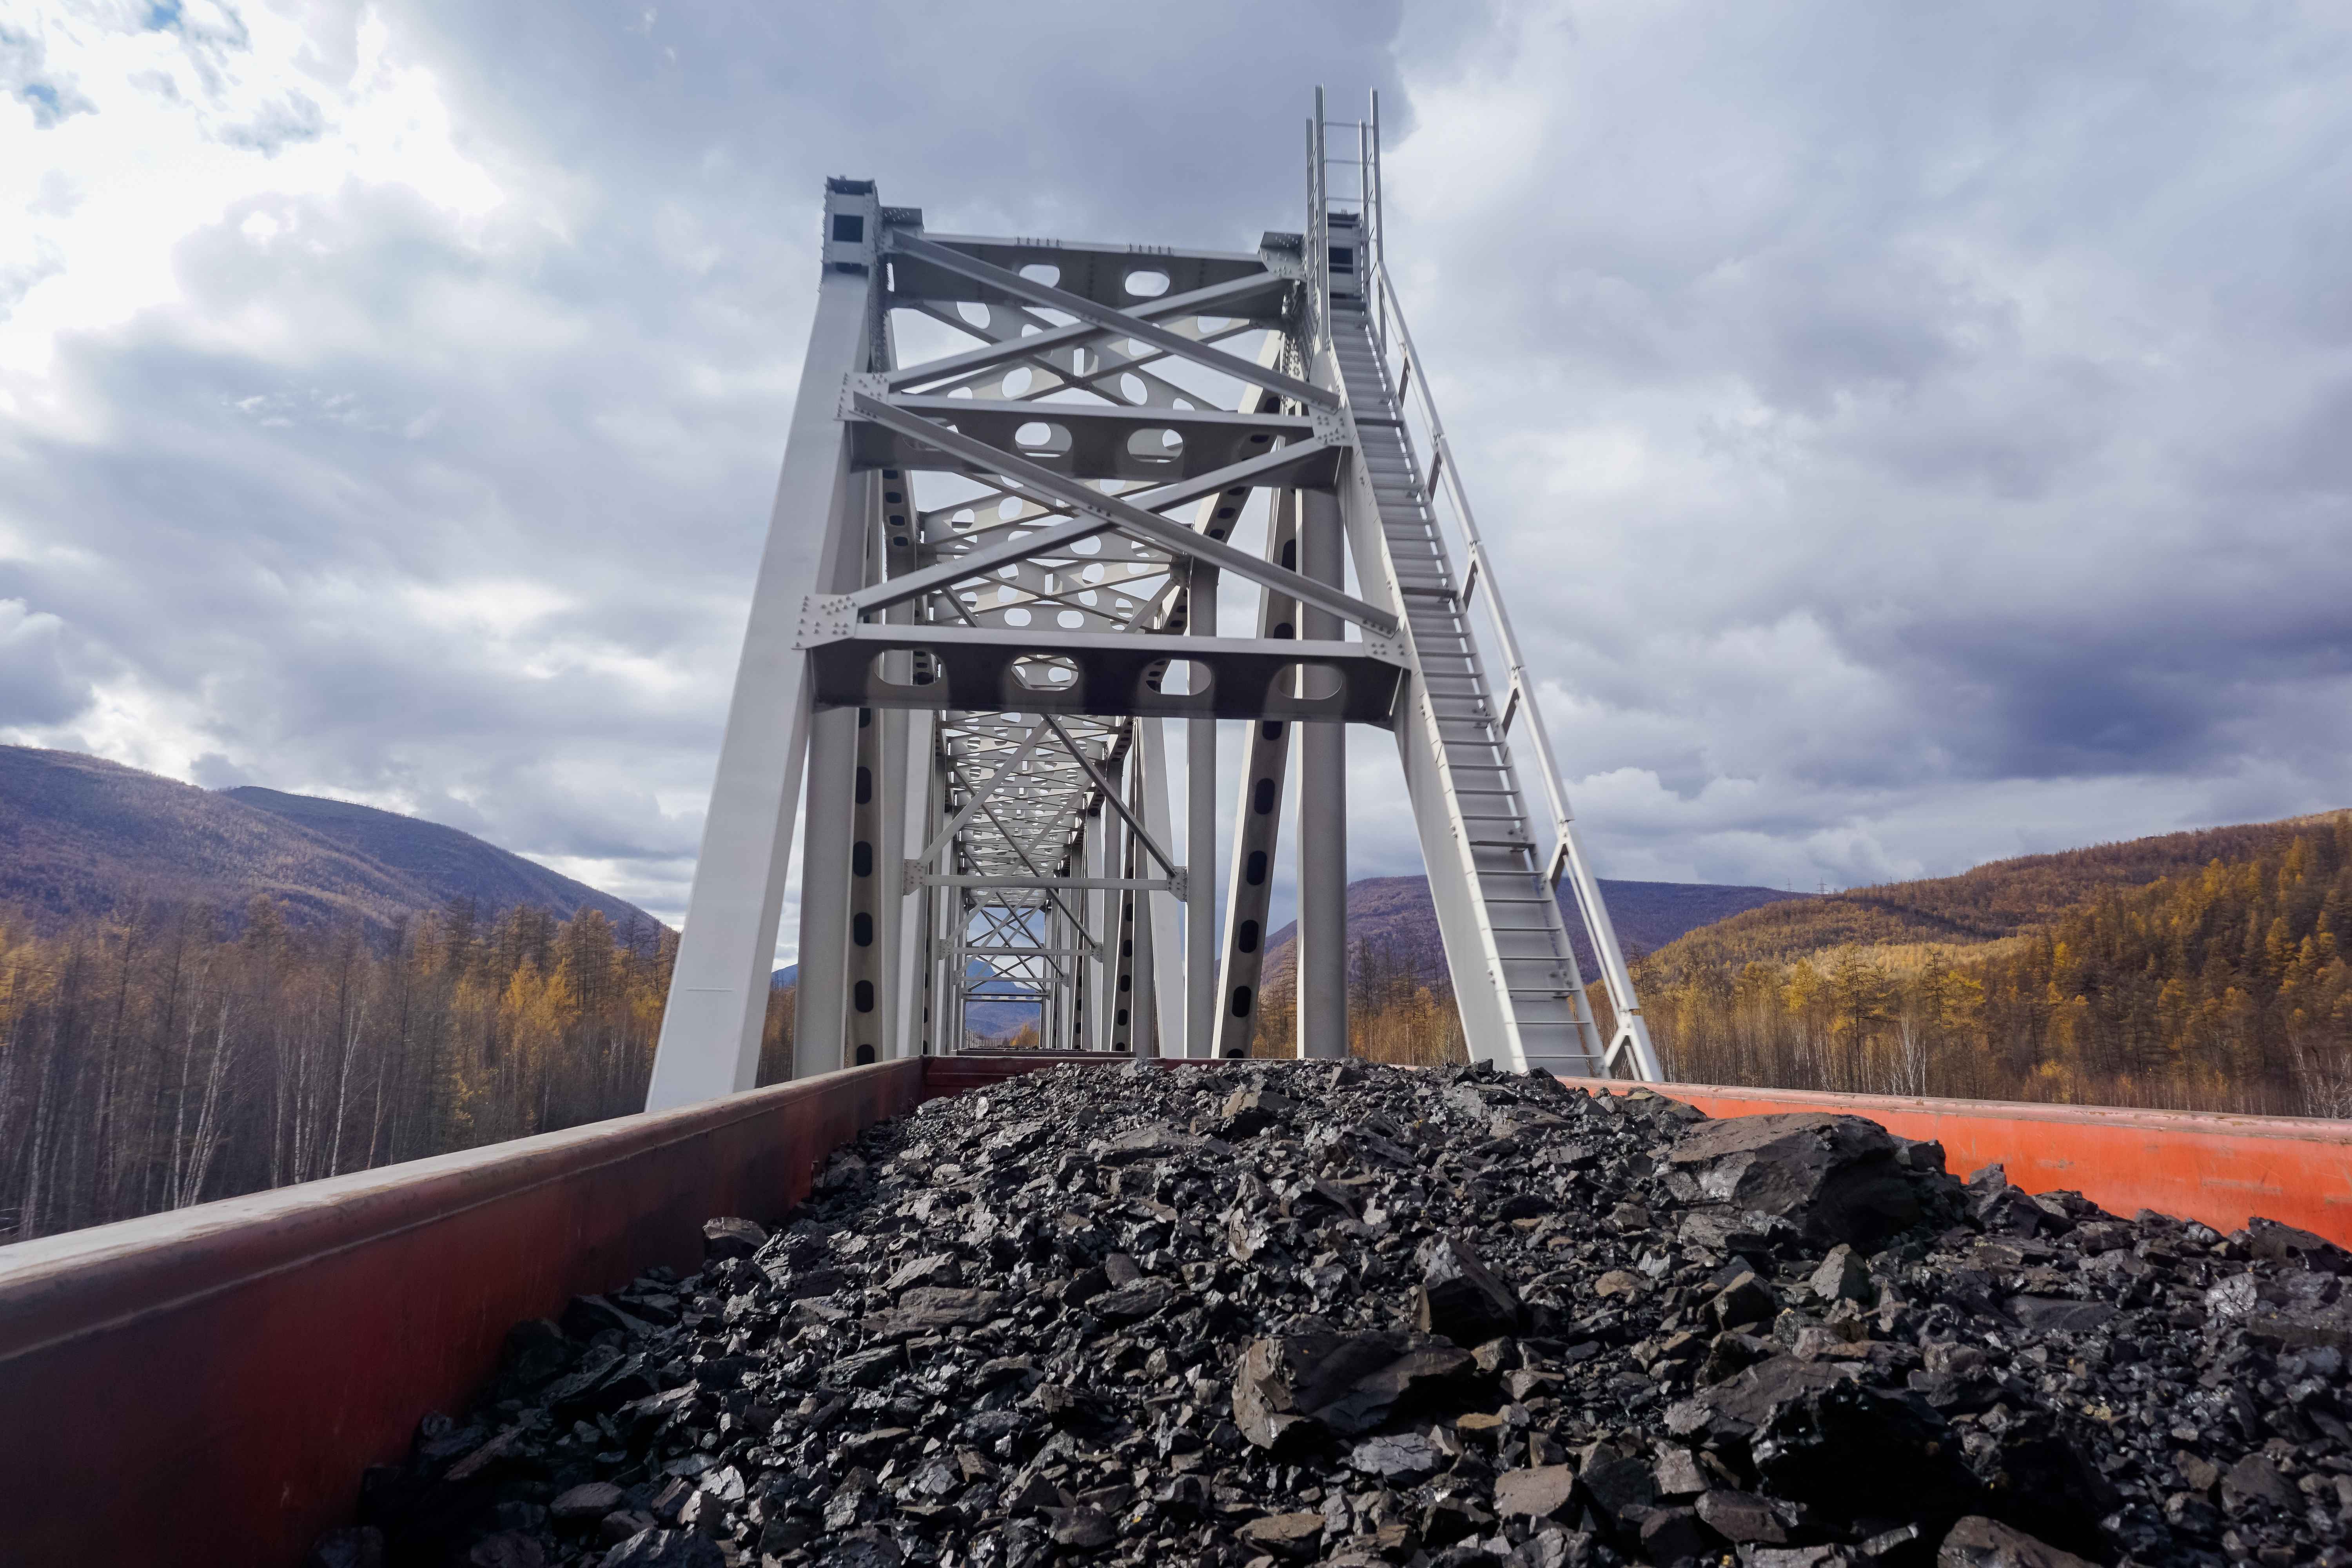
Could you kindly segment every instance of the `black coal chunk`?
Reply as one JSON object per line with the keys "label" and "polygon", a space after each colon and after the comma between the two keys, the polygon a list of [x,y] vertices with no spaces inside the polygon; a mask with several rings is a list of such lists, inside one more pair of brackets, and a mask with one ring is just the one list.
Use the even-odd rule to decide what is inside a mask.
{"label": "black coal chunk", "polygon": [[1897,1142],[1881,1127],[1860,1117],[1804,1112],[1734,1118],[1696,1124],[1676,1140],[1667,1156],[1670,1164],[1694,1178],[1703,1197],[1737,1212],[1753,1211],[1790,1220],[1809,1242],[1824,1247],[1843,1242],[1874,1247],[1925,1216],[1917,1173],[1897,1162]]}
{"label": "black coal chunk", "polygon": [[1380,1426],[1400,1404],[1419,1395],[1425,1399],[1474,1365],[1470,1355],[1454,1346],[1423,1336],[1398,1332],[1340,1332],[1318,1323],[1298,1323],[1278,1335],[1246,1345],[1233,1381],[1233,1415],[1244,1436],[1259,1447],[1272,1449],[1296,1430],[1351,1436]]}
{"label": "black coal chunk", "polygon": [[1512,1331],[1519,1326],[1525,1310],[1517,1295],[1488,1269],[1471,1243],[1465,1237],[1450,1236],[1440,1238],[1432,1248],[1422,1285],[1415,1297],[1415,1319],[1418,1329],[1454,1341],[1457,1345],[1473,1346]]}

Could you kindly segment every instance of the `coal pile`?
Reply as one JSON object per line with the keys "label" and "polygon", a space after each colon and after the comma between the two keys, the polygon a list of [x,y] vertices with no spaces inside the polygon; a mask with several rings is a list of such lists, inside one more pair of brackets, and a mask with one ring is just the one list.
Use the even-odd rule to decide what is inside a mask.
{"label": "coal pile", "polygon": [[407,1464],[368,1476],[361,1527],[320,1541],[320,1564],[1027,1568],[1090,1563],[1567,1565],[1627,1563],[2049,1568],[2073,1564],[2351,1563],[2352,1450],[2343,1371],[2352,1335],[2347,1255],[2310,1234],[2263,1223],[2231,1236],[2148,1213],[2122,1219],[2072,1194],[2025,1194],[1991,1170],[1961,1183],[1941,1154],[1857,1118],[1811,1114],[1714,1121],[1649,1092],[1591,1099],[1544,1077],[1309,1062],[1150,1068],[1063,1068],[926,1107],[841,1151],[784,1229],[714,1220],[704,1269],[685,1279],[662,1270],[513,1331],[505,1367],[468,1416],[428,1418]]}

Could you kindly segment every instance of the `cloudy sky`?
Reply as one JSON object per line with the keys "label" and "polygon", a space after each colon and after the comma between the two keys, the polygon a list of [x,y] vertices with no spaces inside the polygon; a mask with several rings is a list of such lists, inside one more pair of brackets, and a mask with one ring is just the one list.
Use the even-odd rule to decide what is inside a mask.
{"label": "cloudy sky", "polygon": [[[866,174],[938,228],[1241,247],[1300,222],[1300,123],[1318,81],[1349,107],[1378,88],[1389,123],[1390,242],[1603,874],[1809,887],[1948,872],[2005,854],[2352,804],[2352,22],[2340,7],[2015,4],[1129,5],[0,4],[0,741],[83,750],[215,787],[249,782],[371,802],[464,826],[676,917],[681,907],[811,304],[822,177]],[[1384,737],[1359,732],[1355,873],[1414,869]]]}

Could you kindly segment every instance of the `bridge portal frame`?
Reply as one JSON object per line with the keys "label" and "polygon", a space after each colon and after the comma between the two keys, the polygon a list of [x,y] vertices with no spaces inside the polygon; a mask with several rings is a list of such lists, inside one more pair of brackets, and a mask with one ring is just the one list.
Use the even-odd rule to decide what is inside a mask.
{"label": "bridge portal frame", "polygon": [[[1040,1044],[1084,1051],[1205,1057],[1254,1051],[1290,746],[1301,780],[1297,1040],[1302,1056],[1347,1053],[1345,728],[1351,721],[1395,731],[1471,1056],[1515,1068],[1659,1077],[1629,974],[1577,837],[1518,648],[1381,255],[1378,121],[1328,122],[1318,93],[1305,233],[1266,235],[1255,253],[928,234],[919,209],[885,207],[870,181],[827,182],[818,299],[647,1102],[655,1110],[748,1089],[756,1079],[796,812],[805,792],[794,1075],[965,1047],[976,1003],[1035,1002]],[[1224,897],[1217,897],[1219,721],[1248,724]],[[1597,955],[1616,1027],[1603,1039],[1554,892],[1564,875]],[[1215,607],[1224,580],[1258,591],[1255,635],[1225,634]],[[1184,721],[1184,838],[1174,838],[1167,719]],[[1518,778],[1531,762],[1550,810],[1549,844]],[[946,351],[900,360],[909,340],[947,336]],[[1245,520],[1263,524],[1263,554],[1234,542]]]}

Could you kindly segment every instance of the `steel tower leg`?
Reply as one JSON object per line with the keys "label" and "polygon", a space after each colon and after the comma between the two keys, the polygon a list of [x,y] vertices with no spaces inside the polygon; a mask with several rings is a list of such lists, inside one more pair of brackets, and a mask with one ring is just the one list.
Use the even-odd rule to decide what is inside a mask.
{"label": "steel tower leg", "polygon": [[[1334,1058],[1349,1056],[1347,896],[1347,774],[1345,726],[1328,721],[1299,724],[1300,804],[1298,915],[1296,948],[1297,1047],[1300,1057]],[[1339,500],[1329,492],[1309,491],[1303,496],[1298,557],[1302,574],[1335,585],[1344,581],[1344,541]],[[1300,636],[1309,638],[1337,637],[1341,633],[1337,616],[1308,605],[1299,610]]]}
{"label": "steel tower leg", "polygon": [[[1148,927],[1149,960],[1138,967],[1150,976],[1151,990],[1151,1024],[1155,1055],[1184,1055],[1183,1009],[1185,998],[1184,951],[1180,932],[1178,903],[1172,893],[1155,891],[1142,894],[1144,917],[1139,923]],[[1171,845],[1169,768],[1163,721],[1148,718],[1137,721],[1138,753],[1141,762],[1142,818],[1144,828],[1162,846]],[[1138,866],[1145,865],[1145,857],[1138,854]]]}
{"label": "steel tower leg", "polygon": [[[1129,1032],[1133,1055],[1139,1058],[1154,1058],[1161,1056],[1159,964],[1155,962],[1152,895],[1139,889],[1130,895],[1129,938],[1133,953],[1129,962]],[[1145,860],[1139,843],[1130,837],[1129,860],[1131,876]],[[1139,769],[1142,762],[1139,746],[1137,761]]]}
{"label": "steel tower leg", "polygon": [[[1214,1053],[1223,1058],[1251,1056],[1262,1002],[1265,951],[1270,920],[1273,872],[1288,771],[1292,725],[1277,719],[1260,719],[1246,726],[1228,879]],[[1276,495],[1269,521],[1268,557],[1287,567],[1297,567],[1297,492],[1286,490]],[[1281,641],[1300,637],[1296,600],[1268,589],[1262,594],[1258,636]]]}
{"label": "steel tower leg", "polygon": [[847,216],[860,219],[862,242],[830,242],[774,504],[758,576],[646,1100],[647,1110],[666,1109],[752,1088],[756,1080],[793,831],[814,710],[812,674],[796,644],[803,599],[836,581],[842,551],[857,549],[847,435],[838,406],[843,374],[866,368],[871,353],[873,266],[880,208],[869,187],[862,192],[830,191],[826,205],[829,234]]}
{"label": "steel tower leg", "polygon": [[893,713],[904,724],[896,732],[894,761],[886,766],[885,782],[897,789],[882,863],[886,910],[892,911],[888,924],[894,933],[888,971],[893,1009],[888,1055],[898,1057],[922,1054],[926,1048],[924,1020],[930,958],[927,888],[905,886],[903,865],[908,846],[919,847],[926,841],[931,822],[933,715],[926,710]]}
{"label": "steel tower leg", "polygon": [[804,1078],[839,1069],[845,1063],[848,911],[854,831],[853,794],[856,763],[858,709],[838,708],[820,711],[811,732],[805,811],[805,845],[800,911],[795,1041],[793,1077]]}
{"label": "steel tower leg", "polygon": [[[1186,852],[1188,889],[1185,903],[1185,1056],[1203,1059],[1213,1054],[1216,1011],[1218,947],[1216,925],[1217,773],[1218,721],[1212,716],[1189,721],[1186,795],[1188,819]],[[1189,631],[1195,637],[1215,636],[1217,616],[1217,573],[1196,562],[1188,595]],[[1206,673],[1196,664],[1188,670],[1188,679],[1201,680]]]}

